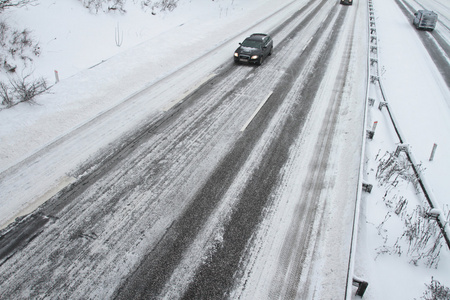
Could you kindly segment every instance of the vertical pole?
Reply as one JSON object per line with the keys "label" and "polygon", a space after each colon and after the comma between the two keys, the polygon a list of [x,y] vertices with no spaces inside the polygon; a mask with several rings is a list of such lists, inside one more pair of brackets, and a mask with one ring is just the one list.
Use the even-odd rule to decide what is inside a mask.
{"label": "vertical pole", "polygon": [[431,154],[429,160],[429,161],[433,161],[435,153],[437,146],[437,145],[438,144],[434,143]]}
{"label": "vertical pole", "polygon": [[59,81],[59,75],[57,70],[54,71],[55,75],[55,78],[56,82],[54,83],[58,83]]}
{"label": "vertical pole", "polygon": [[375,121],[373,124],[372,130],[374,133],[377,126],[378,122],[378,121]]}

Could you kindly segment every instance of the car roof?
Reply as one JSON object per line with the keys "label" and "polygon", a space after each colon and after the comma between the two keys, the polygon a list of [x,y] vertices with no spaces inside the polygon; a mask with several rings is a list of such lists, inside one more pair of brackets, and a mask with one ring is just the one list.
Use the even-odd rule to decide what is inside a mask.
{"label": "car roof", "polygon": [[419,10],[419,12],[421,12],[423,14],[436,14],[432,11],[428,10]]}
{"label": "car roof", "polygon": [[266,34],[260,33],[257,33],[253,34],[249,37],[245,39],[251,40],[262,41],[267,37],[269,36]]}
{"label": "car roof", "polygon": [[250,36],[259,36],[264,37],[269,35],[262,33],[255,33]]}

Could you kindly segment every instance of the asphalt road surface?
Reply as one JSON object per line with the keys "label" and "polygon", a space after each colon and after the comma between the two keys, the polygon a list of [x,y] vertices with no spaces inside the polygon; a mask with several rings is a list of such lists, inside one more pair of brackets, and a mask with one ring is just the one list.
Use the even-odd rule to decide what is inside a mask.
{"label": "asphalt road surface", "polygon": [[[335,1],[309,1],[291,17],[270,32],[275,42],[273,53],[260,67],[234,64],[231,58],[212,74],[205,74],[206,82],[185,98],[155,115],[106,152],[85,164],[74,176],[78,179],[32,213],[3,230],[0,242],[0,299],[42,298],[75,299],[222,299],[226,298],[257,299],[342,299],[345,289],[353,212],[358,179],[366,81],[367,31],[366,1],[358,1],[352,6],[341,6]],[[145,92],[151,97],[151,89]]]}

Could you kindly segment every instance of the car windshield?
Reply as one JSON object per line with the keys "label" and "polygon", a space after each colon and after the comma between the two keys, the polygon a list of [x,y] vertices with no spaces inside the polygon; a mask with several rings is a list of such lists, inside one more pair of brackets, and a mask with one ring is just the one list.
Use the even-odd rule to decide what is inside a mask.
{"label": "car windshield", "polygon": [[242,44],[243,47],[256,48],[260,49],[261,47],[261,42],[256,41],[252,40],[244,40],[244,42]]}

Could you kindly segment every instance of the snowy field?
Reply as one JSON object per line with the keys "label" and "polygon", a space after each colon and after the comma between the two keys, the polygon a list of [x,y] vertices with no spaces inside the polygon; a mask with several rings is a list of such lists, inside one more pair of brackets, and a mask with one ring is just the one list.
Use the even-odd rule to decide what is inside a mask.
{"label": "snowy field", "polygon": [[[217,60],[208,65],[201,65],[189,81],[190,89],[169,91],[165,102],[149,103],[147,110],[165,110],[181,96],[202,83],[206,74],[231,57],[231,53],[240,41],[250,33],[267,30],[274,24],[261,24],[259,20],[277,12],[279,22],[292,14],[303,1],[279,0],[275,10],[270,0],[222,0],[194,2],[179,2],[177,8],[171,12],[143,12],[138,5],[128,5],[125,14],[114,12],[93,14],[83,7],[79,1],[38,0],[36,5],[4,11],[1,17],[20,28],[29,28],[41,47],[41,55],[32,64],[33,76],[44,76],[52,85],[55,81],[54,70],[58,71],[60,82],[54,85],[49,93],[36,98],[37,105],[22,104],[0,111],[0,227],[4,227],[16,217],[29,212],[73,180],[70,172],[122,134],[137,125],[131,120],[120,120],[120,131],[113,128],[104,135],[87,142],[93,144],[89,151],[69,157],[60,156],[67,164],[38,179],[27,177],[27,171],[17,172],[32,155],[58,144],[59,139],[84,126],[132,97],[136,92],[160,81],[210,51],[215,51]],[[443,212],[449,212],[448,182],[450,175],[450,92],[411,24],[398,7],[396,1],[374,1],[376,21],[380,77],[387,99],[415,159],[422,164],[423,174]],[[367,142],[364,179],[374,186],[371,194],[364,194],[362,201],[359,236],[355,274],[370,283],[364,299],[420,299],[432,276],[449,288],[450,255],[447,246],[443,243],[438,264],[427,265],[426,258],[417,260],[417,266],[410,262],[417,258],[417,253],[410,254],[404,240],[396,241],[403,233],[402,225],[409,216],[413,215],[418,205],[426,206],[424,199],[407,179],[398,183],[382,182],[376,176],[378,165],[399,145],[385,110],[377,110],[382,97],[377,89],[371,84],[368,96],[375,99],[375,105],[369,108],[368,124],[378,121],[374,139]],[[449,26],[450,4],[443,1],[407,1],[419,10],[419,2],[443,14],[436,31],[448,36],[444,25]],[[17,173],[14,183],[6,185],[3,179],[13,173]],[[438,145],[434,161],[428,161],[434,142]],[[405,198],[407,202],[398,215],[395,211]]]}

